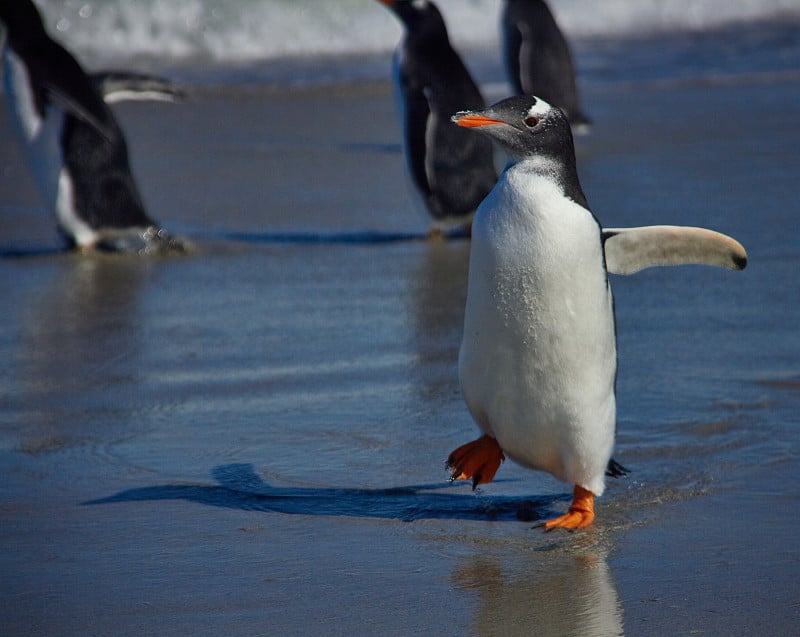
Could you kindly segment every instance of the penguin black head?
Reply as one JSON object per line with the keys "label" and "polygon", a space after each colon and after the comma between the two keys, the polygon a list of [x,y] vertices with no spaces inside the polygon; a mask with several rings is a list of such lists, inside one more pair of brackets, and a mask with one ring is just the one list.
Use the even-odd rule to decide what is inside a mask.
{"label": "penguin black head", "polygon": [[568,119],[562,110],[534,96],[525,95],[507,98],[483,110],[477,111],[462,111],[453,116],[452,120],[461,127],[474,128],[499,142],[514,158],[519,160],[535,156],[575,156],[572,135]]}
{"label": "penguin black head", "polygon": [[447,32],[444,20],[436,5],[431,0],[377,0],[394,12],[403,23],[408,33],[414,37],[423,40],[430,38],[447,40]]}
{"label": "penguin black head", "polygon": [[473,128],[495,140],[518,162],[528,159],[541,158],[548,160],[548,170],[564,190],[564,194],[588,209],[588,205],[578,179],[572,133],[566,114],[560,109],[535,96],[525,95],[505,99],[485,109],[477,111],[461,111],[451,118],[460,127]]}

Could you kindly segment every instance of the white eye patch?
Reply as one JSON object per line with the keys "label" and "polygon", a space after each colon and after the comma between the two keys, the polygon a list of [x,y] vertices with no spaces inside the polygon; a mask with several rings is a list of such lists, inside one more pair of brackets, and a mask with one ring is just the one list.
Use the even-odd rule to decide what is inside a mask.
{"label": "white eye patch", "polygon": [[540,118],[549,112],[552,108],[550,104],[539,98],[538,97],[536,103],[530,108],[528,112],[528,116],[532,116]]}

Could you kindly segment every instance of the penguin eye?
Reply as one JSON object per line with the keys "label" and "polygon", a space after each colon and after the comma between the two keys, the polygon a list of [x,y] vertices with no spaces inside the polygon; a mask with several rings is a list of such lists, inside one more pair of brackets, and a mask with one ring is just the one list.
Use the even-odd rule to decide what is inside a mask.
{"label": "penguin eye", "polygon": [[541,120],[537,117],[532,115],[528,115],[523,121],[523,123],[527,126],[531,128],[535,127],[540,121]]}

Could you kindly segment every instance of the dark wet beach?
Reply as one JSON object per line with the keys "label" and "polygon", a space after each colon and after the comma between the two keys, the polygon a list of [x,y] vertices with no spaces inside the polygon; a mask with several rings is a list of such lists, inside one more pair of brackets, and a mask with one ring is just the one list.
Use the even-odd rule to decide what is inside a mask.
{"label": "dark wet beach", "polygon": [[648,45],[615,54],[629,63],[611,80],[589,82],[583,91],[596,126],[577,141],[579,172],[591,207],[606,227],[666,223],[710,226],[740,239],[751,260],[744,273],[688,267],[614,278],[619,338],[617,459],[632,470],[627,479],[611,480],[593,530],[545,534],[531,525],[566,507],[570,487],[506,462],[494,482],[473,495],[468,485],[449,485],[443,464],[447,453],[477,433],[459,394],[456,375],[469,243],[402,240],[425,234],[427,219],[410,208],[390,86],[381,80],[303,87],[194,88],[185,104],[121,104],[118,109],[148,209],[170,229],[193,239],[197,252],[185,258],[151,259],[49,253],[57,244],[52,218],[42,209],[10,133],[6,111],[0,111],[0,294],[0,405],[2,624],[10,635],[264,634],[663,635],[776,635],[796,632],[800,615],[797,589],[800,368],[797,206],[800,61],[783,58],[703,72],[644,79],[635,62],[653,54]]}

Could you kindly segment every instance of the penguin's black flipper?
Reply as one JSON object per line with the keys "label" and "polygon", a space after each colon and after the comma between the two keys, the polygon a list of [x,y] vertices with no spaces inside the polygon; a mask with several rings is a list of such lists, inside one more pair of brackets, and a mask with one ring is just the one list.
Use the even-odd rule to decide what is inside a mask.
{"label": "penguin's black flipper", "polygon": [[44,117],[46,104],[50,101],[75,117],[91,125],[106,139],[113,140],[120,135],[114,120],[93,84],[76,59],[62,46],[47,35],[41,16],[31,0],[15,0],[15,2],[0,2],[0,20],[6,28],[6,47],[24,62],[35,104],[40,116]]}
{"label": "penguin's black flipper", "polygon": [[404,131],[409,171],[414,182],[425,200],[430,196],[431,190],[425,166],[426,148],[426,136],[427,126],[430,114],[430,107],[422,87],[414,85],[401,73],[400,81],[401,85],[400,90],[404,104]]}
{"label": "penguin's black flipper", "polygon": [[97,130],[99,134],[109,141],[117,139],[120,135],[119,130],[97,90],[89,77],[70,53],[54,41],[49,38],[42,43],[42,48],[50,51],[40,51],[41,54],[28,61],[31,80],[43,94],[43,97],[80,120],[85,122]]}

